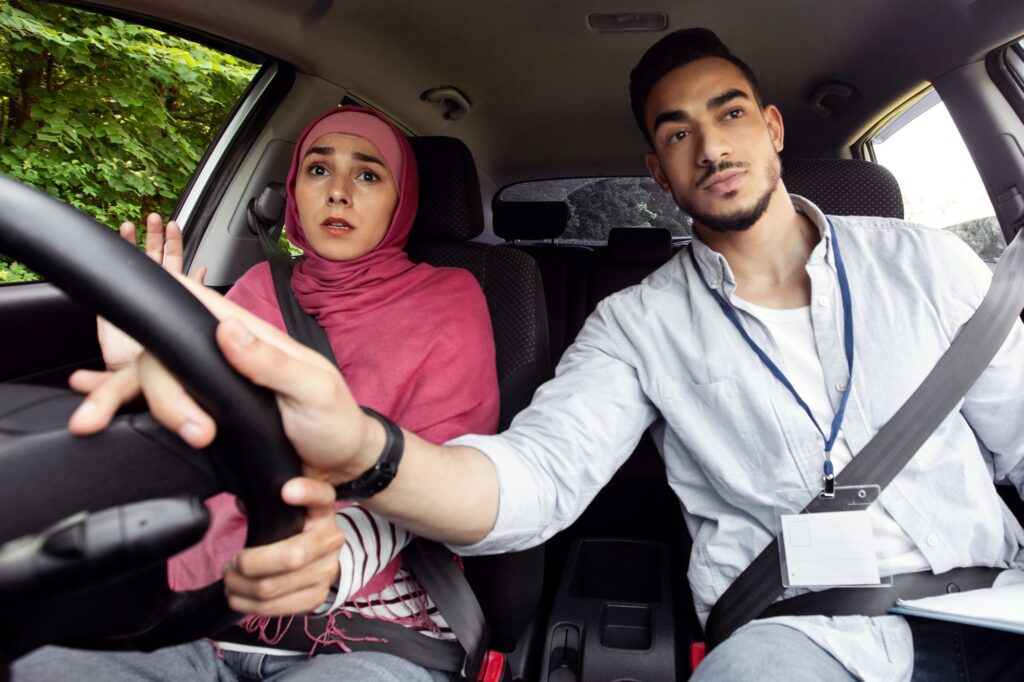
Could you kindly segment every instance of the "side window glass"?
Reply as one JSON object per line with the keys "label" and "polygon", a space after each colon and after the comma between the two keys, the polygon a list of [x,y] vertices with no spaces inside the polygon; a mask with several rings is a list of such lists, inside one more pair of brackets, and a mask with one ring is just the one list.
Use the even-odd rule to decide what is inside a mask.
{"label": "side window glass", "polygon": [[957,128],[937,93],[932,91],[889,122],[871,137],[869,144],[877,162],[887,167],[893,173],[901,187],[907,220],[951,231],[967,243],[984,260],[990,263],[997,262],[1006,245],[992,206],[979,174]]}
{"label": "side window glass", "polygon": [[[94,13],[51,3],[0,0],[0,172],[40,189],[115,228],[124,220],[138,221],[151,211],[169,217],[180,195],[218,129],[257,72],[259,65],[159,31]],[[38,279],[28,268],[0,254],[0,285]]]}

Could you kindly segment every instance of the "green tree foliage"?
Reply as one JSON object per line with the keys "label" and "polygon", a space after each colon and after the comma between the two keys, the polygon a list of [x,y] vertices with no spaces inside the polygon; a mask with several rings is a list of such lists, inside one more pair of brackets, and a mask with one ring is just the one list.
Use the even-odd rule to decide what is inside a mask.
{"label": "green tree foliage", "polygon": [[[253,64],[158,31],[81,10],[27,0],[0,0],[0,172],[35,186],[114,227],[126,219],[136,220],[154,210],[168,217],[207,146],[258,68]],[[26,268],[0,255],[0,284],[35,278]]]}

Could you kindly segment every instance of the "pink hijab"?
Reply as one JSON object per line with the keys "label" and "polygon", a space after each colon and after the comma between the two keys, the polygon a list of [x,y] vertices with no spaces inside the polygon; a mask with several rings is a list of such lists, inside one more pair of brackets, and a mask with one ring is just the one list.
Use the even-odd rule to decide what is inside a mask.
{"label": "pink hijab", "polygon": [[[431,442],[441,443],[464,433],[494,433],[498,418],[498,395],[493,336],[486,302],[475,278],[465,270],[412,263],[403,249],[414,221],[418,203],[418,170],[410,144],[403,134],[373,110],[347,106],[326,112],[307,127],[296,143],[287,183],[286,231],[291,242],[304,249],[304,258],[294,267],[291,286],[301,306],[324,327],[341,372],[358,403],[374,409]],[[399,198],[387,234],[373,251],[351,261],[331,261],[314,252],[303,233],[294,194],[296,177],[307,149],[323,135],[344,132],[365,137],[377,147],[398,185]],[[169,581],[174,589],[193,589],[219,580],[225,564],[244,546],[245,517],[238,512],[232,495],[225,493],[206,501],[214,517],[205,539],[169,562]],[[227,294],[228,298],[284,331],[268,264],[264,261],[247,271]],[[377,593],[392,581],[397,564],[386,569],[360,591],[359,595]]]}

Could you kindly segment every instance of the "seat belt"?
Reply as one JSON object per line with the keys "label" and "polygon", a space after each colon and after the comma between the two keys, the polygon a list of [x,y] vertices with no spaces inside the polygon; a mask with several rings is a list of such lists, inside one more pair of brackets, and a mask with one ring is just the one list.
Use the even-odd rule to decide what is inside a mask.
{"label": "seat belt", "polygon": [[[346,613],[346,629],[361,639],[386,639],[386,642],[345,640],[350,649],[385,651],[397,655],[424,666],[457,673],[467,679],[475,680],[487,654],[486,648],[489,632],[481,607],[463,573],[457,565],[453,554],[439,543],[418,538],[402,552],[403,561],[432,600],[457,639],[458,644],[425,636],[398,624]],[[289,335],[328,358],[337,366],[326,332],[316,319],[301,308],[290,286],[293,262],[270,235],[268,221],[252,215],[255,219],[261,247],[269,263],[277,299]],[[287,644],[288,637],[279,644],[291,648],[302,643]],[[320,653],[341,653],[340,649],[326,649]],[[238,639],[225,633],[224,640]],[[307,646],[309,640],[300,632]]]}
{"label": "seat belt", "polygon": [[[1024,249],[1019,231],[1004,252],[994,274],[989,289],[978,308],[928,375],[902,406],[840,473],[836,478],[836,485],[869,481],[883,489],[893,480],[968,391],[1005,341],[1024,308]],[[709,650],[726,639],[741,626],[761,616],[785,591],[782,581],[777,536],[733,582],[712,608],[705,630]],[[833,511],[834,500],[817,496],[804,509],[805,513]],[[814,593],[797,597],[809,603]],[[894,604],[896,590],[883,590],[892,597]]]}

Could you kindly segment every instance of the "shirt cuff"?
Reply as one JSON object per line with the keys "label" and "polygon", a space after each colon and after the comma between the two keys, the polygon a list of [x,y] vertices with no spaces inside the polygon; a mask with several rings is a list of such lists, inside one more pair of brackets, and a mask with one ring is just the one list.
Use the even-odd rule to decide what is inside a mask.
{"label": "shirt cuff", "polygon": [[499,436],[465,435],[444,444],[448,446],[467,446],[477,449],[492,461],[499,483],[499,507],[495,524],[486,536],[478,542],[470,545],[447,545],[454,553],[466,556],[504,553],[528,548],[544,542],[538,531],[544,526],[540,523],[541,509],[550,506],[542,504],[539,487],[522,457],[518,456]]}

